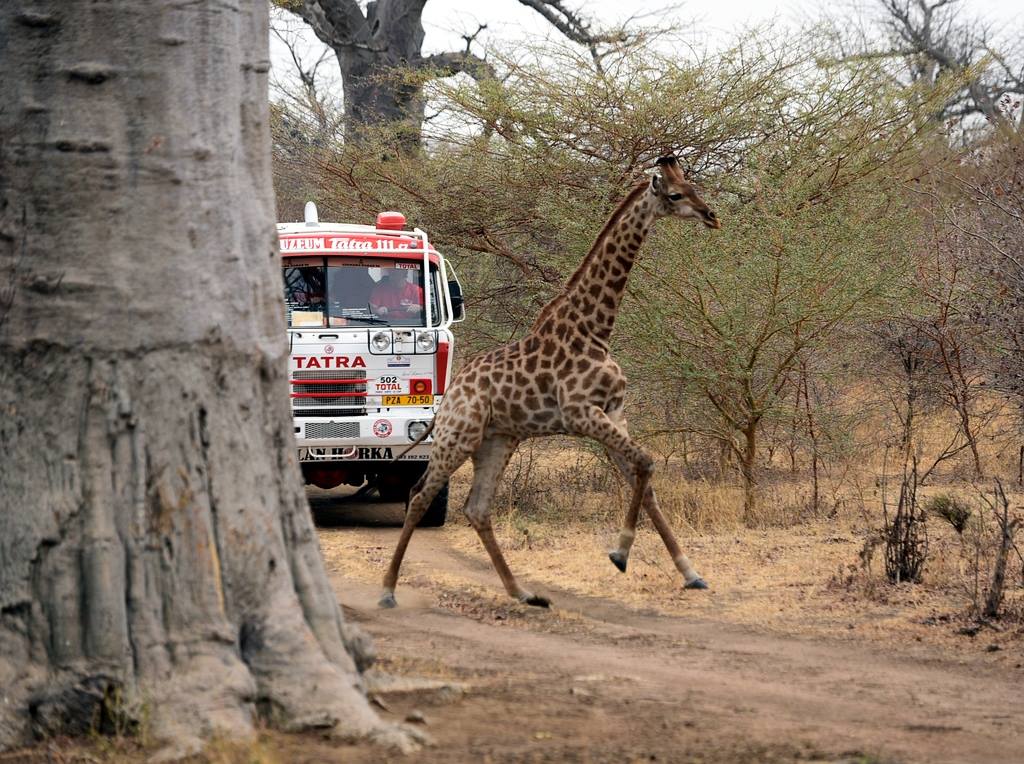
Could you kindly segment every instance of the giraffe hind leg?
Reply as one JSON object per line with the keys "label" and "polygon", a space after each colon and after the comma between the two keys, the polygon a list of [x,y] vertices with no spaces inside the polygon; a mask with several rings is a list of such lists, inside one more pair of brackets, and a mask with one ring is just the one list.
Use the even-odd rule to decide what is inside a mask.
{"label": "giraffe hind leg", "polygon": [[383,581],[383,592],[377,604],[383,608],[394,608],[397,604],[394,593],[402,561],[412,534],[433,500],[452,474],[470,455],[470,450],[440,450],[435,447],[427,470],[412,490],[399,540],[394,551],[392,559]]}
{"label": "giraffe hind leg", "polygon": [[491,505],[501,476],[519,441],[511,436],[492,435],[485,439],[473,457],[474,467],[473,485],[463,511],[478,534],[508,594],[526,604],[541,607],[549,607],[550,601],[523,588],[518,582],[505,561],[491,524]]}

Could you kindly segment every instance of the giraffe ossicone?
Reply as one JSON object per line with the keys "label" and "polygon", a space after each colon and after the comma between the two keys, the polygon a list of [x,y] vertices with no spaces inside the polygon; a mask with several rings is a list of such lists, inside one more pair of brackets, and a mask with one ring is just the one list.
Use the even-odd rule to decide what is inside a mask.
{"label": "giraffe ossicone", "polygon": [[633,488],[617,547],[608,556],[625,573],[640,509],[646,511],[689,589],[708,588],[678,544],[659,507],[650,481],[655,461],[628,433],[623,410],[626,378],[608,351],[609,339],[630,272],[642,244],[655,221],[666,216],[696,221],[711,229],[721,227],[718,218],[684,176],[674,155],[658,158],[654,174],[631,191],[613,212],[590,250],[561,292],[543,308],[526,337],[470,359],[450,384],[432,428],[434,443],[428,468],[412,490],[402,531],[383,583],[382,607],[395,607],[394,593],[401,563],[415,527],[451,474],[469,458],[474,466],[473,483],[463,511],[478,534],[509,596],[531,605],[549,607],[550,601],[523,588],[508,568],[491,525],[491,505],[500,478],[518,444],[527,438],[563,434],[589,437],[600,443]]}

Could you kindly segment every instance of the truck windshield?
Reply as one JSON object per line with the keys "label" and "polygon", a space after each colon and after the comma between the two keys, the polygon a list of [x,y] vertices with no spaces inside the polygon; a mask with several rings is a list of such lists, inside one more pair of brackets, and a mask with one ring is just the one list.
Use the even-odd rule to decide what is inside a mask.
{"label": "truck windshield", "polygon": [[[283,273],[288,326],[293,328],[385,325],[398,326],[425,326],[423,262],[333,256],[326,258],[286,258]],[[430,284],[428,290],[433,324],[440,322],[436,285],[436,268],[431,266]]]}

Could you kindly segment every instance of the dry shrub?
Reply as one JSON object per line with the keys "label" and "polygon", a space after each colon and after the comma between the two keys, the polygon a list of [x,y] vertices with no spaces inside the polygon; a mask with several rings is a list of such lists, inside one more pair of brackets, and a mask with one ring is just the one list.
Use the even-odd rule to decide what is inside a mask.
{"label": "dry shrub", "polygon": [[[1000,617],[1007,586],[1024,587],[1024,556],[1017,544],[1016,535],[1024,523],[1019,507],[1014,510],[1001,482],[996,479],[993,491],[979,493],[978,510],[970,521],[965,524],[965,530],[961,537],[961,553],[965,563],[963,584],[969,598],[971,613],[986,619]],[[1012,558],[1020,562],[1020,566],[1011,567]]]}
{"label": "dry shrub", "polygon": [[917,464],[915,459],[910,470],[904,474],[896,507],[891,514],[883,491],[883,509],[886,576],[891,583],[911,582],[920,583],[928,552],[928,541],[926,521],[926,514],[918,499],[918,479]]}
{"label": "dry shrub", "polygon": [[536,441],[527,441],[517,450],[503,476],[494,504],[495,515],[505,519],[520,517],[531,521],[561,523],[607,521],[617,514],[622,503],[623,483],[616,470],[599,451],[585,448],[550,445]]}

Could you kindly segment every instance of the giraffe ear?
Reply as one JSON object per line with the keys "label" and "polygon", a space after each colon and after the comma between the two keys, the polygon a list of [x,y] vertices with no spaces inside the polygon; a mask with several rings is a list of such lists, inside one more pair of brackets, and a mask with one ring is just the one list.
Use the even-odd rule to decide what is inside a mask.
{"label": "giraffe ear", "polygon": [[660,193],[662,189],[663,185],[663,180],[661,176],[660,172],[654,172],[651,177],[651,189],[656,193]]}

